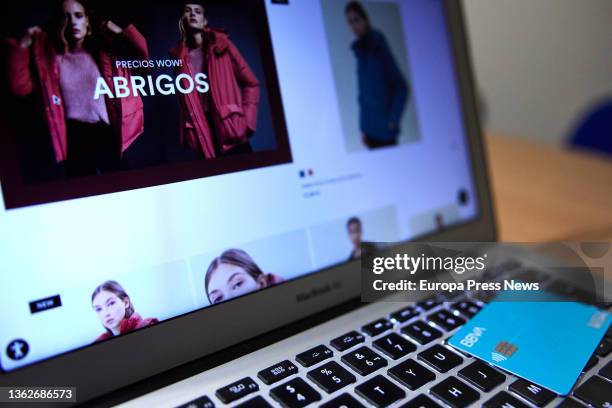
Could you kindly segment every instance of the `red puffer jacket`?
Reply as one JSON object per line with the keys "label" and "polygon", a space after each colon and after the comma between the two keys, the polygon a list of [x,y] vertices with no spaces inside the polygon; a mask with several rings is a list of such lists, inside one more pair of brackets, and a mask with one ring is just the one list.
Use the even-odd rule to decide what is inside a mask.
{"label": "red puffer jacket", "polygon": [[[136,330],[153,325],[159,322],[157,318],[149,318],[143,319],[138,313],[133,313],[129,318],[121,321],[119,329],[119,335],[120,335]],[[98,337],[95,341],[96,342],[108,339],[114,336],[108,331]]]}
{"label": "red puffer jacket", "polygon": [[[45,117],[48,125],[57,163],[67,159],[67,146],[66,121],[59,80],[59,69],[55,61],[56,53],[48,34],[42,31],[34,36],[32,46],[26,49],[22,48],[17,40],[9,38],[9,78],[12,92],[19,96],[26,96],[35,91],[40,95]],[[110,121],[118,135],[121,135],[121,154],[144,132],[144,122],[143,103],[139,95],[131,95],[125,98],[105,99]],[[113,84],[112,78],[116,76],[125,77],[131,84],[131,74],[129,69],[115,67],[115,61],[120,57],[116,51],[108,49],[93,57],[98,61],[100,73],[112,90]],[[123,48],[129,49],[131,55],[121,56],[127,58],[148,59],[148,49],[145,39],[134,26],[130,25],[124,29],[117,39],[122,42]]]}
{"label": "red puffer jacket", "polygon": [[[208,78],[213,108],[211,114],[217,134],[212,136],[202,105],[199,93],[178,94],[181,108],[180,129],[181,141],[193,150],[201,152],[207,159],[216,157],[214,138],[223,153],[238,145],[247,142],[250,135],[256,131],[258,107],[260,94],[259,82],[247,63],[226,33],[221,30],[209,29],[208,34],[209,40],[206,52],[208,59]],[[195,73],[191,71],[187,46],[182,42],[170,52],[173,58],[182,60],[182,66],[177,69],[177,74],[187,74],[193,78]]]}

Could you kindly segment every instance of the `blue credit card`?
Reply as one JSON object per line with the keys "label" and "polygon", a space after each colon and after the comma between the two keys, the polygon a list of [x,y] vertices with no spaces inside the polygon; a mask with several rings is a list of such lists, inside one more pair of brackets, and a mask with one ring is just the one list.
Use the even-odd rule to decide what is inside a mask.
{"label": "blue credit card", "polygon": [[451,346],[534,383],[562,395],[568,395],[579,377],[584,367],[608,329],[611,319],[610,314],[595,307],[576,302],[551,301],[545,302],[523,302],[494,300],[456,332],[448,341]]}

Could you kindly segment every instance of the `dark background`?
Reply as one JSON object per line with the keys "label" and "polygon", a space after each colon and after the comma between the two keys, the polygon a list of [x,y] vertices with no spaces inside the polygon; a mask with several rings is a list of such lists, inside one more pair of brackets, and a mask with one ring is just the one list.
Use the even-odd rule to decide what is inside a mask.
{"label": "dark background", "polygon": [[[260,82],[260,98],[257,131],[250,140],[255,151],[275,150],[277,142],[262,59],[262,52],[258,38],[262,33],[255,16],[257,7],[264,6],[258,1],[226,0],[206,1],[209,26],[226,30]],[[2,63],[2,85],[0,89],[0,97],[5,101],[11,101],[3,111],[6,115],[3,125],[8,125],[15,129],[17,149],[25,183],[40,183],[64,178],[62,166],[55,163],[49,135],[36,95],[23,99],[8,94],[6,83],[6,65]],[[179,113],[177,95],[161,96],[144,96],[145,131],[124,154],[129,169],[135,169],[196,160],[196,154],[179,144]],[[150,59],[167,59],[171,48],[177,45],[179,38],[178,22],[183,10],[183,1],[137,0],[122,1],[112,0],[92,2],[97,13],[103,20],[110,20],[123,27],[130,23],[134,24],[146,39],[149,49]],[[0,38],[21,37],[29,26],[47,24],[53,7],[61,7],[63,1],[36,0],[25,3],[10,2],[6,4],[0,18]],[[163,74],[174,76],[171,68],[154,68],[151,73],[154,77]]]}

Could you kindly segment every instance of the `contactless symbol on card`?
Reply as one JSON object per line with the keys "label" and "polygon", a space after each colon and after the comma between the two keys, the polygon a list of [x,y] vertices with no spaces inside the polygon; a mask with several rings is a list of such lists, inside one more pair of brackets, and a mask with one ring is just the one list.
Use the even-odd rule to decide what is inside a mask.
{"label": "contactless symbol on card", "polygon": [[499,362],[507,360],[510,357],[515,354],[518,349],[519,348],[515,345],[505,341],[501,341],[495,346],[495,351],[491,353],[491,357],[495,362]]}

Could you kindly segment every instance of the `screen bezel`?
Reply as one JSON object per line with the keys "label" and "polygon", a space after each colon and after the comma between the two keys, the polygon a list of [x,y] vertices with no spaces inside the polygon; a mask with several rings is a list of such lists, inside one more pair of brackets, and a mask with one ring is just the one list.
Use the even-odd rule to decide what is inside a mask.
{"label": "screen bezel", "polygon": [[[0,386],[76,386],[78,402],[83,402],[202,357],[358,297],[360,292],[359,261],[326,269],[238,299],[188,314],[149,328],[96,345],[71,352],[7,373],[0,374]],[[462,111],[480,212],[476,219],[438,233],[420,238],[432,241],[494,241],[496,234],[483,140],[478,117],[468,45],[464,25],[462,6],[454,0],[444,0],[450,41],[451,41],[462,107]],[[239,325],[234,319],[240,319]]]}

